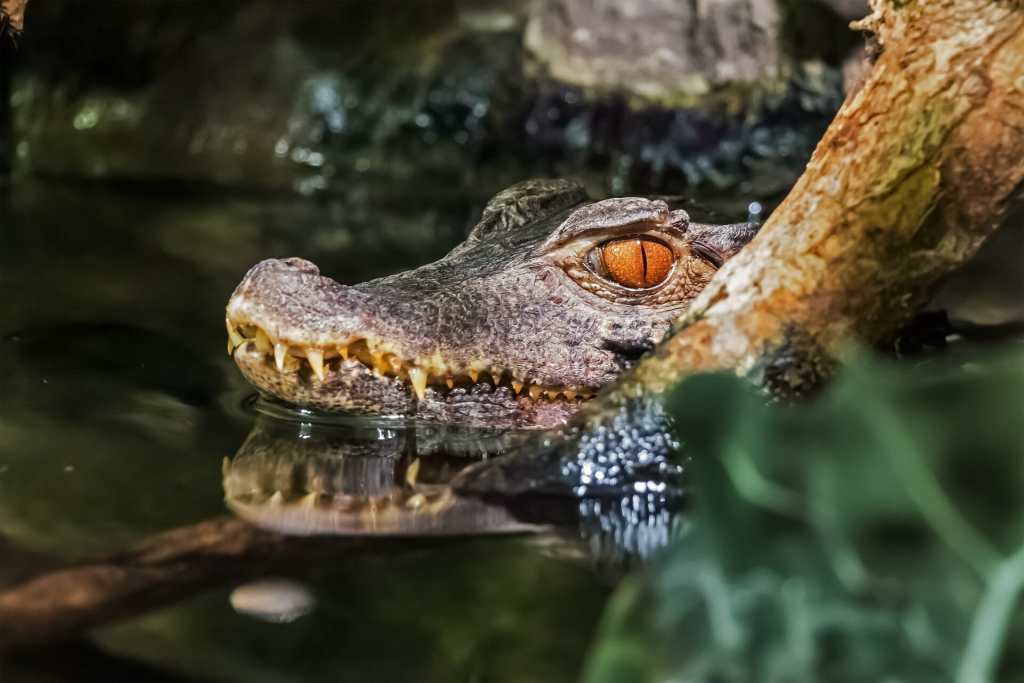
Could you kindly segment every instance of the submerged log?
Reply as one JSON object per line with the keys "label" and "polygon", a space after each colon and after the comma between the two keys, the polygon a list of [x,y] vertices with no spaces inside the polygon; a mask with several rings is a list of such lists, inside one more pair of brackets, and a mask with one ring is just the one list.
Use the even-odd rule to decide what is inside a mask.
{"label": "submerged log", "polygon": [[54,568],[0,589],[0,653],[14,646],[72,637],[83,631],[170,605],[215,587],[281,573],[291,576],[351,557],[355,553],[394,555],[417,550],[438,540],[414,541],[359,537],[341,539],[323,536],[291,537],[255,527],[241,519],[225,516],[150,535],[131,549],[102,558]]}
{"label": "submerged log", "polygon": [[874,34],[879,53],[862,87],[850,95],[817,147],[801,178],[749,246],[724,266],[665,341],[583,414],[595,418],[632,395],[663,392],[694,372],[730,370],[780,394],[800,396],[827,376],[844,349],[855,343],[871,344],[887,337],[923,305],[938,280],[971,257],[1002,220],[1024,186],[1024,3],[987,0],[872,0],[873,15],[854,25]]}

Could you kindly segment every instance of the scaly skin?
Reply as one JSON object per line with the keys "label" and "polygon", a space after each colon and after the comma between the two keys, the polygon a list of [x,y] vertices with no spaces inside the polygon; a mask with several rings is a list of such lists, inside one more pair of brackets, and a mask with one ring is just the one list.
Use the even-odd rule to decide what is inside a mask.
{"label": "scaly skin", "polygon": [[[498,194],[484,209],[483,216],[466,241],[442,259],[421,268],[349,287],[322,276],[313,264],[300,259],[266,260],[253,267],[236,289],[227,306],[229,351],[245,376],[261,390],[289,402],[321,410],[414,417],[430,421],[502,428],[553,426],[562,423],[588,398],[654,345],[710,279],[721,262],[735,254],[757,231],[748,223],[717,226],[691,223],[685,211],[673,210],[662,200],[619,198],[590,203],[578,184],[557,179],[523,182]],[[653,238],[670,248],[675,262],[665,281],[647,289],[628,289],[597,273],[587,255],[609,239],[642,235]]]}

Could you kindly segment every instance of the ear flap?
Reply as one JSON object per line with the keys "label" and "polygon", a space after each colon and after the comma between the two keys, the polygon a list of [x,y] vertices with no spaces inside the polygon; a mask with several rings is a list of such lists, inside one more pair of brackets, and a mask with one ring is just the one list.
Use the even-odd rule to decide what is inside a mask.
{"label": "ear flap", "polygon": [[588,198],[582,185],[578,181],[561,179],[530,179],[516,184],[496,194],[483,209],[481,220],[468,236],[467,242],[476,242],[493,235],[510,231],[576,205]]}

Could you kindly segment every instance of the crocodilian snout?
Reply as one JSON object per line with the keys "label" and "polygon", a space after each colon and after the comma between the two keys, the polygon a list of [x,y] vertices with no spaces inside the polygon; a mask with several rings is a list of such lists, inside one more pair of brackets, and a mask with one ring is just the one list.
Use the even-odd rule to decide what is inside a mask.
{"label": "crocodilian snout", "polygon": [[397,361],[395,354],[376,334],[374,301],[365,293],[321,276],[316,266],[302,259],[265,260],[250,269],[229,300],[226,312],[229,352],[244,376],[262,391],[294,404],[325,409],[377,414],[409,414],[413,397],[409,377],[417,374]]}
{"label": "crocodilian snout", "polygon": [[342,285],[329,278],[321,276],[318,268],[311,262],[298,258],[264,260],[250,269],[232,295],[227,306],[227,317],[238,322],[258,325],[273,339],[309,344],[332,342],[354,333],[361,325],[361,313],[365,306],[365,296],[353,288]]}
{"label": "crocodilian snout", "polygon": [[718,265],[730,259],[752,240],[760,228],[760,223],[744,222],[733,224],[717,225],[691,224],[687,232],[687,237],[693,249]]}
{"label": "crocodilian snout", "polygon": [[503,426],[549,426],[560,422],[594,392],[593,386],[576,383],[554,384],[518,369],[495,351],[479,345],[471,337],[459,344],[443,344],[435,333],[438,327],[425,324],[443,317],[444,301],[435,291],[409,286],[410,281],[429,280],[420,270],[348,287],[320,275],[315,265],[301,259],[265,260],[251,269],[229,300],[226,313],[229,352],[246,379],[265,392],[294,404],[321,409],[380,415],[425,415],[432,419],[454,415],[461,423],[495,426],[498,415],[504,416]]}

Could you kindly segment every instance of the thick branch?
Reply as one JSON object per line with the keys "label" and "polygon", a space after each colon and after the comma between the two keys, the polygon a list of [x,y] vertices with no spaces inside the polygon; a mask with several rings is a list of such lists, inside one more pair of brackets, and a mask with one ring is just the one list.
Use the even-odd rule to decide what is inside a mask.
{"label": "thick branch", "polygon": [[0,590],[0,650],[15,645],[70,636],[87,629],[173,603],[221,583],[242,581],[274,572],[299,573],[316,569],[317,561],[350,558],[353,552],[376,553],[398,553],[421,547],[405,538],[394,542],[361,538],[289,537],[260,529],[234,517],[223,517],[153,535],[127,552],[67,567],[58,568]]}
{"label": "thick branch", "polygon": [[[14,33],[20,33],[24,28],[24,16],[25,10],[28,0],[0,0],[0,29],[10,28]],[[0,30],[0,37],[4,32]]]}
{"label": "thick branch", "polygon": [[[993,0],[909,1],[874,0],[875,13],[863,23],[875,33],[883,50],[863,87],[848,99],[819,144],[803,176],[750,245],[722,269],[672,335],[605,397],[605,404],[644,392],[662,392],[690,373],[728,369],[795,394],[817,379],[851,341],[874,342],[889,334],[924,302],[935,281],[969,258],[999,224],[1024,183],[1024,9],[1020,3]],[[600,402],[587,412],[600,414]]]}

